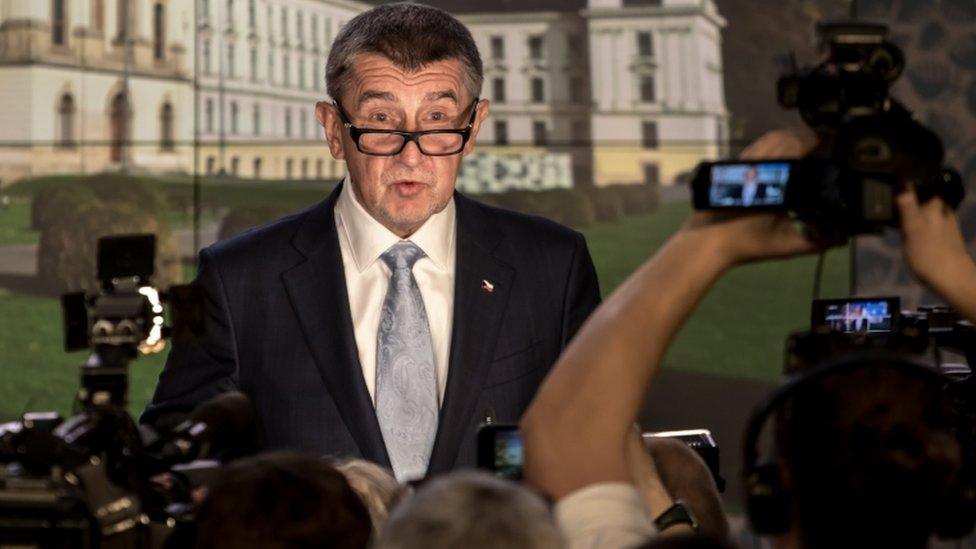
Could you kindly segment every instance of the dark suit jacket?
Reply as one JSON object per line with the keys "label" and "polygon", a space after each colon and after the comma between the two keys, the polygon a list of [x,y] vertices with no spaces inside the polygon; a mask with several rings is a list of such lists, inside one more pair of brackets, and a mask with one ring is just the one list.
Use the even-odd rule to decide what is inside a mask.
{"label": "dark suit jacket", "polygon": [[[326,200],[309,209],[201,250],[198,282],[205,296],[205,333],[175,342],[143,422],[160,422],[223,392],[240,389],[252,399],[267,446],[366,459],[389,467],[389,461],[358,358],[334,216],[339,187]],[[562,349],[599,302],[598,281],[583,236],[548,220],[489,207],[455,193],[457,216],[457,254],[453,324],[447,384],[428,473],[476,464],[476,429],[489,412],[497,422],[517,422]],[[483,288],[483,279],[495,285],[490,293]]]}

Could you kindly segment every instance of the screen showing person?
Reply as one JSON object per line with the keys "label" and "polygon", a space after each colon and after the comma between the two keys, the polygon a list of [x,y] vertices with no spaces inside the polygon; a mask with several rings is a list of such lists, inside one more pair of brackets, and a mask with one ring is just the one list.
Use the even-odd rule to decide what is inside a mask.
{"label": "screen showing person", "polygon": [[893,327],[893,320],[898,310],[898,304],[893,302],[891,298],[840,300],[833,301],[823,304],[821,317],[822,323],[834,331],[849,333],[877,333],[890,332]]}
{"label": "screen showing person", "polygon": [[791,164],[783,162],[773,163],[744,163],[716,164],[711,167],[711,184],[709,198],[711,207],[759,207],[782,206],[785,200],[787,186],[790,176]]}
{"label": "screen showing person", "polygon": [[512,480],[521,480],[523,471],[523,452],[521,436],[517,425],[511,424],[487,424],[480,427],[478,433],[478,463],[479,467],[492,471],[495,475]]}

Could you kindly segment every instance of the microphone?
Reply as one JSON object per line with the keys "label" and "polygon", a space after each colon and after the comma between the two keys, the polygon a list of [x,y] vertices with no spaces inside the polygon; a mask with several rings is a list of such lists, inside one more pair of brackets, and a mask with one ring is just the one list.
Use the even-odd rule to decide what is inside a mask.
{"label": "microphone", "polygon": [[256,418],[253,406],[249,398],[241,392],[233,391],[216,396],[197,407],[188,418],[171,430],[163,453],[171,463],[183,463],[194,460],[203,459],[225,462],[253,453],[260,447]]}

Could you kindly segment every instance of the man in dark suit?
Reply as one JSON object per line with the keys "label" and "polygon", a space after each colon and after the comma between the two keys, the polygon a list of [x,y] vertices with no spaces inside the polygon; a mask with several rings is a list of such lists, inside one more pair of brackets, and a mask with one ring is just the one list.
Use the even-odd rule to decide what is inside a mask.
{"label": "man in dark suit", "polygon": [[596,276],[583,236],[552,222],[485,206],[454,192],[462,155],[470,154],[479,128],[489,113],[487,101],[477,99],[483,78],[480,57],[468,29],[444,11],[416,4],[391,4],[372,9],[347,22],[330,52],[326,75],[332,103],[320,102],[316,110],[333,156],[347,161],[347,178],[322,204],[202,250],[197,281],[206,296],[205,333],[175,344],[143,421],[160,422],[224,391],[241,390],[252,398],[267,445],[329,454],[361,457],[392,468],[400,481],[476,463],[476,427],[488,417],[500,422],[517,422],[555,359],[600,300]]}

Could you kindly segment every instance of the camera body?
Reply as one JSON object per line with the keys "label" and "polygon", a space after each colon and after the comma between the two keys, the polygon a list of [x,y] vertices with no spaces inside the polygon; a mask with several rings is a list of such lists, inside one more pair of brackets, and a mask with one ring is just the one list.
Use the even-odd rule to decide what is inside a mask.
{"label": "camera body", "polygon": [[759,162],[702,162],[692,178],[693,204],[698,209],[759,209],[789,211],[820,235],[831,238],[878,232],[887,226],[899,225],[893,197],[906,185],[913,185],[921,203],[937,196],[956,209],[966,193],[958,172],[943,166],[944,148],[938,137],[914,118],[913,114],[890,95],[889,88],[905,68],[904,56],[898,48],[886,40],[886,26],[863,22],[822,23],[818,28],[824,60],[815,67],[780,77],[777,88],[779,103],[785,108],[796,108],[805,122],[820,135],[820,145],[806,158]]}
{"label": "camera body", "polygon": [[948,307],[923,307],[913,311],[901,311],[899,297],[884,297],[863,297],[815,300],[811,307],[811,330],[791,334],[786,341],[784,368],[786,374],[799,373],[837,355],[865,349],[875,349],[912,355],[931,354],[948,376],[961,381],[971,376],[970,366],[976,363],[976,328]]}
{"label": "camera body", "polygon": [[[81,367],[80,386],[76,396],[77,414],[66,419],[54,412],[26,413],[21,420],[0,425],[0,514],[5,518],[0,527],[0,544],[39,544],[44,547],[161,547],[164,540],[191,516],[184,515],[192,488],[175,469],[180,465],[205,456],[211,446],[198,422],[163,433],[137,423],[126,413],[129,362],[142,353],[159,352],[171,332],[164,321],[164,301],[173,296],[174,323],[184,322],[186,329],[199,329],[193,318],[199,300],[193,287],[175,287],[163,294],[149,284],[154,270],[155,238],[152,234],[100,238],[98,246],[98,276],[103,291],[93,296],[78,293],[62,295],[65,347],[69,351],[90,348],[92,352]],[[153,478],[166,472],[172,476],[170,489],[162,491]]]}

